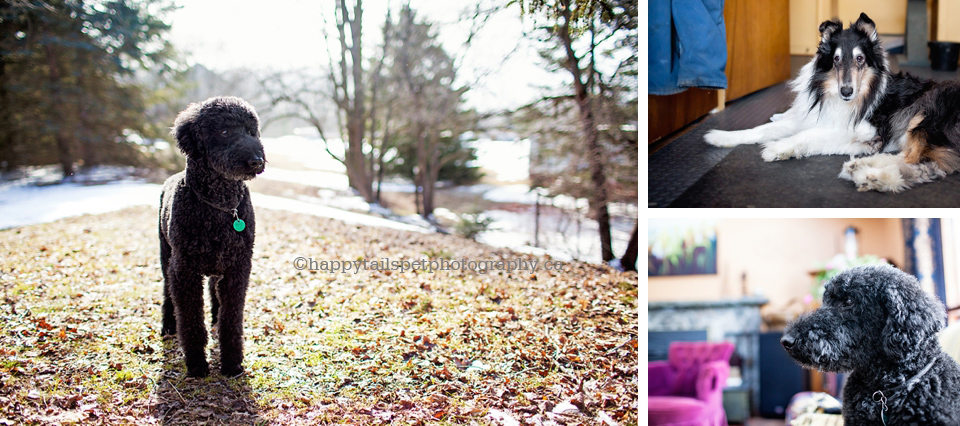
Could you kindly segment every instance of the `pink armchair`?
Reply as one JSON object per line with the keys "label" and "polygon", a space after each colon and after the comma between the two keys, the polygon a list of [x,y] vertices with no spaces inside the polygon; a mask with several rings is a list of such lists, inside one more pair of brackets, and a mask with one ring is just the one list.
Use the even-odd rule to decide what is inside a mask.
{"label": "pink armchair", "polygon": [[728,342],[711,343],[705,342],[672,342],[669,348],[667,361],[656,361],[648,363],[648,421],[650,425],[693,426],[723,426],[727,424],[722,402],[722,394],[729,371],[729,360],[735,346]]}

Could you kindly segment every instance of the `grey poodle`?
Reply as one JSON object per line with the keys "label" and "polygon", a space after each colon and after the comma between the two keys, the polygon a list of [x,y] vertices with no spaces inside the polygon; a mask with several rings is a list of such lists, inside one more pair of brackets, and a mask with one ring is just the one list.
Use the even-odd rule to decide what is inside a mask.
{"label": "grey poodle", "polygon": [[788,326],[780,342],[791,356],[805,367],[831,372],[849,373],[842,394],[842,412],[845,425],[960,425],[960,366],[942,350],[937,335],[946,319],[945,307],[937,298],[923,291],[916,278],[889,265],[858,266],[840,273],[826,284],[822,307],[799,318]]}
{"label": "grey poodle", "polygon": [[218,97],[189,105],[175,120],[173,132],[179,148],[187,157],[186,169],[172,176],[165,182],[161,198],[159,221],[161,264],[164,279],[162,335],[176,334],[183,351],[189,377],[204,377],[210,372],[205,354],[207,332],[203,320],[203,277],[208,275],[213,321],[218,327],[221,356],[221,375],[232,377],[242,373],[243,349],[242,325],[246,290],[248,286],[255,231],[254,212],[245,180],[251,179],[264,170],[265,158],[263,147],[259,139],[259,119],[253,107],[241,99],[234,97]]}

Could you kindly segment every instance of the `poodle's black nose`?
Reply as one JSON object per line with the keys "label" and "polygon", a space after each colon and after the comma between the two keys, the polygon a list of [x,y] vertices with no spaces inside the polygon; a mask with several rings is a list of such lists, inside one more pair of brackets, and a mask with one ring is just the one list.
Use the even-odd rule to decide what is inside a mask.
{"label": "poodle's black nose", "polygon": [[264,161],[265,160],[261,157],[257,156],[248,161],[248,165],[252,168],[259,169],[263,167]]}
{"label": "poodle's black nose", "polygon": [[795,341],[794,337],[788,334],[784,334],[782,338],[780,340],[781,345],[787,350],[791,349],[794,345]]}

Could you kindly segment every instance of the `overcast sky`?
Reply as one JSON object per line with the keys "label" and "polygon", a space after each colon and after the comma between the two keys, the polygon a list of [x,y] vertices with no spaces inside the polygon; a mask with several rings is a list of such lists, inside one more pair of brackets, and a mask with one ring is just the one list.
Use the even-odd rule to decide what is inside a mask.
{"label": "overcast sky", "polygon": [[[180,0],[176,3],[182,7],[170,16],[172,41],[187,57],[190,64],[198,63],[217,71],[241,67],[256,69],[292,69],[327,65],[326,47],[322,42],[322,13],[332,16],[334,2],[329,0]],[[477,2],[464,0],[411,0],[410,5],[421,15],[434,22],[445,48],[455,57],[463,57],[460,71],[461,83],[469,83],[473,89],[466,96],[468,106],[485,111],[517,107],[534,100],[546,92],[540,86],[558,87],[564,83],[564,75],[547,73],[536,53],[534,42],[523,37],[523,28],[532,28],[530,20],[522,21],[517,7],[509,8],[492,17],[467,50],[462,48],[467,32],[465,24],[457,22],[462,10]],[[364,5],[365,50],[370,53],[375,52],[387,8],[388,0],[365,0]],[[395,10],[403,3],[396,0],[389,0],[390,6]]]}

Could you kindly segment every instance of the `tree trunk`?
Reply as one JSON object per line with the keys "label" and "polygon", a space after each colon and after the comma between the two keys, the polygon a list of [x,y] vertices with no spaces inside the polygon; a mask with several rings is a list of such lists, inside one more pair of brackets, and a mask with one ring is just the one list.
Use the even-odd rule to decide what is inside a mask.
{"label": "tree trunk", "polygon": [[415,190],[415,202],[416,212],[418,215],[422,215],[421,192],[422,188],[420,184],[421,178],[419,174],[415,174],[414,178]]}
{"label": "tree trunk", "polygon": [[638,223],[637,223],[634,230],[625,252],[620,260],[621,266],[625,271],[637,271],[637,266],[636,266],[638,255]]}
{"label": "tree trunk", "polygon": [[[66,122],[67,118],[64,114],[59,114],[60,122],[55,124],[56,130],[54,135],[58,151],[59,159],[64,178],[74,175],[73,162],[72,145],[73,145]],[[57,60],[56,53],[51,45],[46,45],[45,52],[47,57],[49,69],[49,77],[52,88],[52,94],[51,105],[61,108],[65,106],[65,102],[62,98],[60,87],[60,73],[59,64]]]}
{"label": "tree trunk", "polygon": [[[418,122],[416,126],[417,144],[416,148],[417,158],[416,180],[421,192],[418,207],[418,213],[425,218],[433,211],[427,208],[428,196],[431,196],[431,192],[428,188],[429,164],[427,148],[428,145],[426,131],[426,126],[421,122],[422,118],[418,118]],[[420,108],[419,93],[415,95],[415,107],[417,111],[422,111]]]}
{"label": "tree trunk", "polygon": [[431,137],[427,136],[427,160],[426,169],[424,173],[425,178],[423,183],[424,191],[423,202],[424,208],[423,217],[429,219],[435,208],[435,201],[436,185],[442,165],[439,158],[439,140],[435,139],[436,135],[433,136],[433,142],[430,141]]}
{"label": "tree trunk", "polygon": [[534,247],[540,248],[539,236],[540,222],[540,218],[541,202],[540,204],[541,196],[538,188],[535,204],[535,218],[534,241]]}
{"label": "tree trunk", "polygon": [[[20,162],[16,154],[16,150],[14,146],[16,138],[15,137],[16,128],[13,118],[13,110],[8,99],[8,95],[6,77],[6,57],[0,52],[0,159],[4,159],[0,166],[0,171],[10,170]],[[0,6],[0,10],[4,10],[7,6]]]}
{"label": "tree trunk", "polygon": [[[362,37],[362,0],[357,0],[351,18],[345,0],[339,0],[342,24],[338,24],[341,49],[347,49],[350,55],[351,62],[348,66],[343,50],[341,56],[340,70],[343,81],[343,91],[344,101],[341,106],[347,116],[347,144],[344,161],[350,185],[368,202],[375,202],[372,186],[372,177],[367,173],[366,158],[363,152],[363,143],[365,132],[365,115],[366,89],[363,77]],[[349,99],[347,76],[352,79],[353,97]],[[348,47],[345,26],[349,26],[351,42]]]}
{"label": "tree trunk", "polygon": [[380,150],[378,154],[377,161],[378,165],[376,179],[377,184],[376,191],[376,198],[377,202],[383,205],[381,194],[382,183],[385,171],[384,170],[385,163],[384,159],[386,152],[392,145],[390,142],[390,122],[392,114],[392,106],[388,104],[386,116],[384,122],[384,128],[382,141],[380,145]]}
{"label": "tree trunk", "polygon": [[574,93],[579,110],[581,125],[587,149],[587,155],[590,166],[590,177],[593,188],[593,195],[590,200],[590,206],[594,213],[598,225],[601,243],[601,257],[604,262],[614,259],[611,242],[610,215],[607,207],[608,199],[606,187],[606,177],[603,162],[603,152],[599,142],[599,134],[587,85],[582,80],[583,76],[579,64],[579,60],[572,46],[572,39],[569,31],[571,18],[570,5],[571,0],[561,0],[561,5],[563,16],[563,23],[559,29],[558,34],[566,53],[566,68],[573,75]]}

